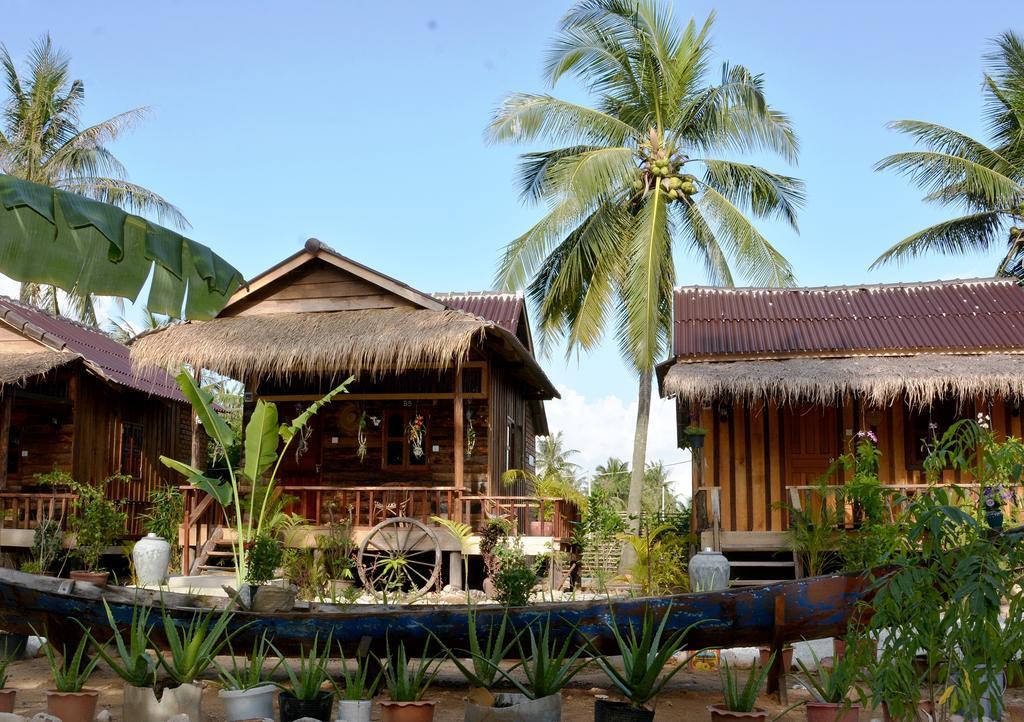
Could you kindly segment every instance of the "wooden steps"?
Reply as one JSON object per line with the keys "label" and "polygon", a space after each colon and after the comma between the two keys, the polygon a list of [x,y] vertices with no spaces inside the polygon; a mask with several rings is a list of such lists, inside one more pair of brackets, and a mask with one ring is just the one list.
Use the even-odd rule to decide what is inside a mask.
{"label": "wooden steps", "polygon": [[190,574],[197,575],[211,573],[235,573],[235,568],[233,562],[234,554],[232,546],[232,540],[224,532],[223,528],[217,528],[212,532],[204,545],[197,551],[195,559],[191,565]]}

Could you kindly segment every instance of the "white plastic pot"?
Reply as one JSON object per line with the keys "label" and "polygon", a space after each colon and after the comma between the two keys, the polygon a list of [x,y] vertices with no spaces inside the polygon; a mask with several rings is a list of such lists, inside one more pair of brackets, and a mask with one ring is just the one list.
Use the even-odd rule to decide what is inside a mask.
{"label": "white plastic pot", "polygon": [[348,700],[342,699],[338,701],[338,717],[336,722],[370,722],[371,718],[372,704],[372,700]]}
{"label": "white plastic pot", "polygon": [[275,686],[267,684],[244,690],[235,690],[223,689],[219,690],[218,695],[223,702],[225,710],[225,719],[229,722],[235,722],[242,720],[270,718],[274,718],[274,700],[277,690]]}
{"label": "white plastic pot", "polygon": [[465,722],[560,722],[562,715],[562,694],[555,694],[533,700],[520,693],[495,694],[496,702],[504,706],[484,707],[471,702],[466,702]]}
{"label": "white plastic pot", "polygon": [[183,684],[176,687],[167,688],[162,691],[161,697],[157,699],[154,689],[129,686],[124,686],[124,702],[122,719],[137,722],[163,722],[177,715],[184,714],[191,720],[198,722],[201,718],[202,687],[195,684]]}

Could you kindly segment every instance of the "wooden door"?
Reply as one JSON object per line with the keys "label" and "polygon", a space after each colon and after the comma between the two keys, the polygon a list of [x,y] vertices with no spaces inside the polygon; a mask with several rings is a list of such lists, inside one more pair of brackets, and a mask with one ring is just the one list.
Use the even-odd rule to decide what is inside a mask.
{"label": "wooden door", "polygon": [[[840,452],[840,432],[837,408],[833,406],[808,405],[789,406],[784,419],[786,457],[784,461],[786,470],[785,479],[787,486],[810,486],[818,483]],[[830,483],[837,482],[833,478]]]}

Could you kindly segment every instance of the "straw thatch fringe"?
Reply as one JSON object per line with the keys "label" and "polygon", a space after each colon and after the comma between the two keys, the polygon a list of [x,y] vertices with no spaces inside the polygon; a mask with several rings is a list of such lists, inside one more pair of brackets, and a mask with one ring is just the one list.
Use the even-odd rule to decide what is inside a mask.
{"label": "straw thatch fringe", "polygon": [[15,385],[22,385],[29,379],[47,372],[81,358],[78,354],[67,352],[46,350],[37,352],[21,353],[0,353],[0,386]]}
{"label": "straw thatch fringe", "polygon": [[391,309],[374,309],[318,313],[286,313],[218,318],[211,321],[180,324],[139,338],[132,346],[131,355],[136,370],[155,367],[176,370],[183,364],[215,371],[237,379],[272,376],[282,378],[297,375],[400,371],[419,365],[446,367],[464,360],[475,341],[480,341],[491,324],[483,319],[455,310]]}
{"label": "straw thatch fringe", "polygon": [[1024,354],[923,354],[911,356],[893,356],[826,358],[814,357],[750,361],[677,363],[668,370],[663,382],[663,394],[705,404],[722,397],[754,398],[765,397],[782,402],[807,401],[817,403],[832,403],[839,394],[856,393],[869,402],[879,406],[888,404],[902,395],[911,405],[920,406],[940,396],[968,398],[984,394],[1015,398],[1024,397]]}

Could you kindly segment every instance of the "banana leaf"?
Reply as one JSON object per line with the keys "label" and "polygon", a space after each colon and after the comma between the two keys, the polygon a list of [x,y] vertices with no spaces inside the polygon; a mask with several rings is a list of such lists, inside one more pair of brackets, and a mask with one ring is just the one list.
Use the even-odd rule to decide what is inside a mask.
{"label": "banana leaf", "polygon": [[0,174],[0,272],[18,281],[41,283],[86,294],[113,296],[136,300],[152,271],[147,307],[153,312],[178,318],[207,319],[214,317],[244,281],[242,274],[210,249],[175,232],[113,206],[72,193]]}

